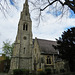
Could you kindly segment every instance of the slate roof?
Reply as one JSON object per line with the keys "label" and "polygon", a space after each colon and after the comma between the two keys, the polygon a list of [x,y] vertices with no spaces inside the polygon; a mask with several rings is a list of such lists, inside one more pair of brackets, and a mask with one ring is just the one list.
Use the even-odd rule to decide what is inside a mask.
{"label": "slate roof", "polygon": [[58,54],[58,51],[54,49],[52,45],[57,45],[56,41],[53,41],[41,39],[37,39],[41,52],[41,54]]}

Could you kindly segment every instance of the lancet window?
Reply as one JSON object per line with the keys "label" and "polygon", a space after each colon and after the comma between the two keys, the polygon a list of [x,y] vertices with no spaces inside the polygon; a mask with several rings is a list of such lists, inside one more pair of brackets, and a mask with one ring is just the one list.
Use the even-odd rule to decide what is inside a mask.
{"label": "lancet window", "polygon": [[49,56],[47,56],[47,64],[51,64],[51,60]]}
{"label": "lancet window", "polygon": [[26,31],[28,30],[28,25],[26,24],[23,25],[23,30],[27,30]]}

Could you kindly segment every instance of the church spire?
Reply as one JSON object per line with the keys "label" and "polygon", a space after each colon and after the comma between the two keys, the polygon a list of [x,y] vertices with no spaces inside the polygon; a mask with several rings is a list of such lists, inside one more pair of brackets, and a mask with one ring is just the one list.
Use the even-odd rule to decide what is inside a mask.
{"label": "church spire", "polygon": [[25,0],[25,2],[23,6],[23,9],[20,16],[21,16],[20,19],[18,26],[18,30],[15,43],[13,51],[13,56],[11,60],[10,73],[12,70],[12,73],[14,69],[29,69],[31,72],[32,68],[32,22],[30,16],[29,9],[28,0]]}
{"label": "church spire", "polygon": [[28,0],[25,0],[25,5],[28,5]]}
{"label": "church spire", "polygon": [[25,0],[25,2],[23,6],[23,10],[21,14],[21,19],[23,20],[27,20],[31,21],[30,16],[29,9],[28,0]]}
{"label": "church spire", "polygon": [[[28,3],[28,0],[25,0],[24,7],[24,9],[27,9],[29,8]],[[28,8],[27,8],[27,7],[28,7]]]}

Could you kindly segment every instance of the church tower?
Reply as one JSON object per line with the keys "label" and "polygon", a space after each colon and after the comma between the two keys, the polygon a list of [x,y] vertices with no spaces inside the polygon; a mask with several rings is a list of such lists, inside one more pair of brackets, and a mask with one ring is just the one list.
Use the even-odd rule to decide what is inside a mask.
{"label": "church tower", "polygon": [[15,42],[13,51],[13,55],[11,61],[10,70],[17,69],[27,69],[32,70],[32,22],[30,16],[29,9],[28,0],[26,0],[24,5],[23,6],[23,11],[21,13],[20,20],[18,26],[18,30]]}

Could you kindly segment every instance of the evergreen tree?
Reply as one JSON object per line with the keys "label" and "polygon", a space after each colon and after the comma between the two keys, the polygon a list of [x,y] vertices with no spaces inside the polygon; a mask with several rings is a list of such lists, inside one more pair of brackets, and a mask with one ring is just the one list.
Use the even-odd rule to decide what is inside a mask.
{"label": "evergreen tree", "polygon": [[62,36],[58,39],[55,40],[57,40],[57,44],[58,45],[54,46],[54,48],[59,50],[59,57],[60,57],[65,60],[69,62],[70,70],[75,72],[75,27],[73,27],[69,29],[68,30],[63,32]]}

